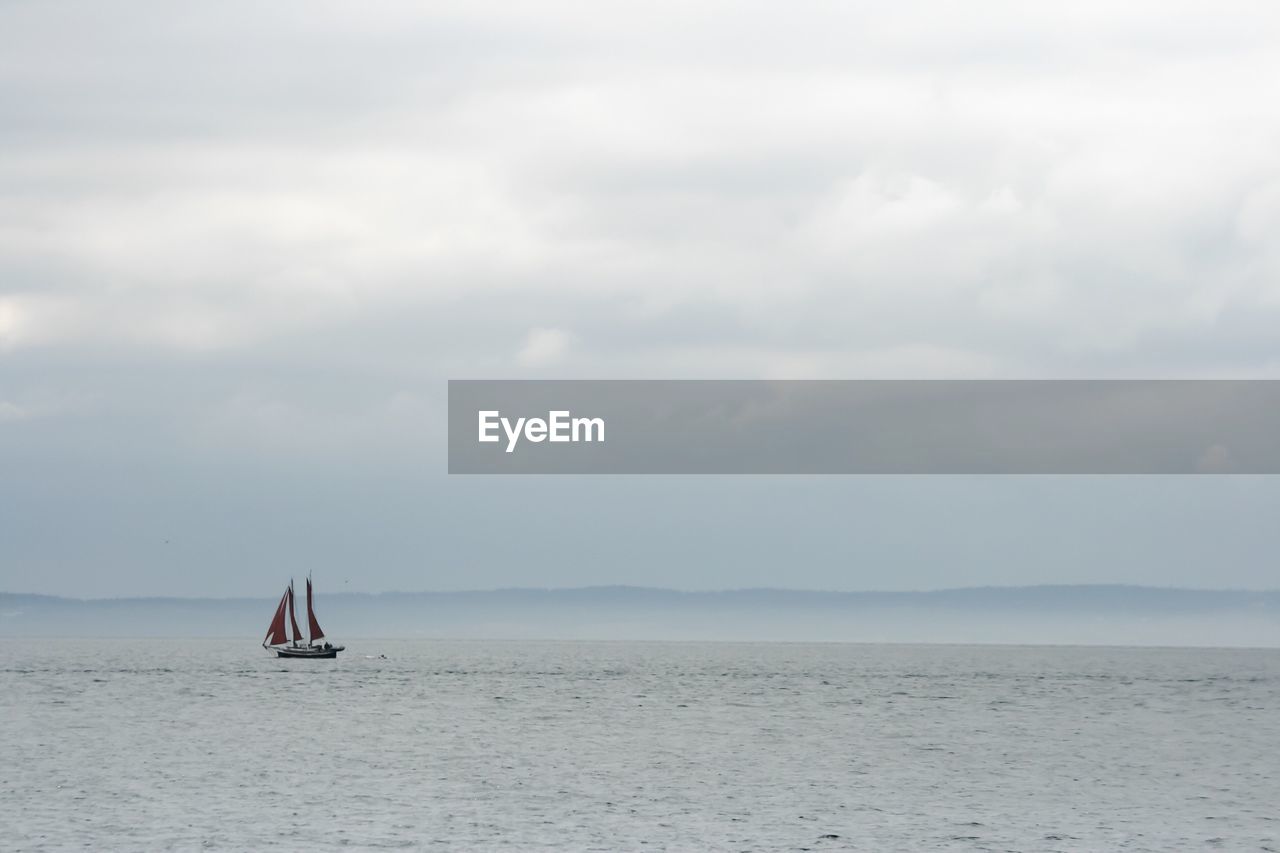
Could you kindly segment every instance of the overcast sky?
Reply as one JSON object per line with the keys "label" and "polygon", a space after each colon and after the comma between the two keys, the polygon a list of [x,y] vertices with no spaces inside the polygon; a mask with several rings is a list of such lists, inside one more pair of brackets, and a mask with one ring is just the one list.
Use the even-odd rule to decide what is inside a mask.
{"label": "overcast sky", "polygon": [[1280,13],[1273,2],[891,3],[468,3],[142,3],[0,2],[0,590],[77,594],[266,595],[309,568],[329,587],[363,590],[626,583],[702,588],[768,585],[850,589],[1089,581],[1274,588],[1279,485],[1267,478],[1134,479],[450,478],[444,475],[444,380],[451,378],[1280,377]]}

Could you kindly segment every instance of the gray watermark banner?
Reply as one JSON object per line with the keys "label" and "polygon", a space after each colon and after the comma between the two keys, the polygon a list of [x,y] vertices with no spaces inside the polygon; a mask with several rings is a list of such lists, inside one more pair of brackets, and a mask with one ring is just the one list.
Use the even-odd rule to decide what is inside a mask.
{"label": "gray watermark banner", "polygon": [[1280,474],[1280,380],[925,380],[921,381],[607,380],[450,380],[448,391],[448,472],[457,474]]}

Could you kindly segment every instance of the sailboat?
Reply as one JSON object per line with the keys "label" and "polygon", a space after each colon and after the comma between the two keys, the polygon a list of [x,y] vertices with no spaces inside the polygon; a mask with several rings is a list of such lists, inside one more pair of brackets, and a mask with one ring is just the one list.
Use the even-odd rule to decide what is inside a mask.
{"label": "sailboat", "polygon": [[[345,646],[329,644],[314,614],[312,581],[308,576],[306,597],[309,637],[304,645],[295,614],[293,584],[292,578],[282,597],[263,642],[263,647],[274,650],[280,658],[336,658],[338,652],[343,651]],[[288,617],[288,624],[292,629],[292,641],[286,631],[286,610]]]}

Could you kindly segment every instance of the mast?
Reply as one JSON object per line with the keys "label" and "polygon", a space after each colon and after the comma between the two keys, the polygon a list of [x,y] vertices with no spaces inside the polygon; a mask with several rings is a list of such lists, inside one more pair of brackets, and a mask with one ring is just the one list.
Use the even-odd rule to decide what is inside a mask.
{"label": "mast", "polygon": [[285,629],[285,612],[287,603],[291,603],[291,586],[283,594],[263,642],[264,647],[271,645],[282,644],[288,641]]}
{"label": "mast", "polygon": [[287,592],[289,621],[291,625],[295,643],[300,640],[302,636],[295,615],[293,585],[292,578]]}
{"label": "mast", "polygon": [[313,592],[311,579],[308,575],[306,596],[307,612],[309,627],[310,643],[313,644],[318,640],[324,638],[324,633],[319,625],[314,613],[313,604]]}

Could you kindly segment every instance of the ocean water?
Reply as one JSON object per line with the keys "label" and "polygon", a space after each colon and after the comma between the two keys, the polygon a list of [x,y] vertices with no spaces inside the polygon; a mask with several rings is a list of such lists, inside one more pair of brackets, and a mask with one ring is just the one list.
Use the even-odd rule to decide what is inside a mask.
{"label": "ocean water", "polygon": [[248,641],[2,640],[0,655],[0,850],[331,849],[768,851],[773,850],[1280,850],[1280,650],[1232,650],[841,645],[352,641],[338,661],[278,661]]}

